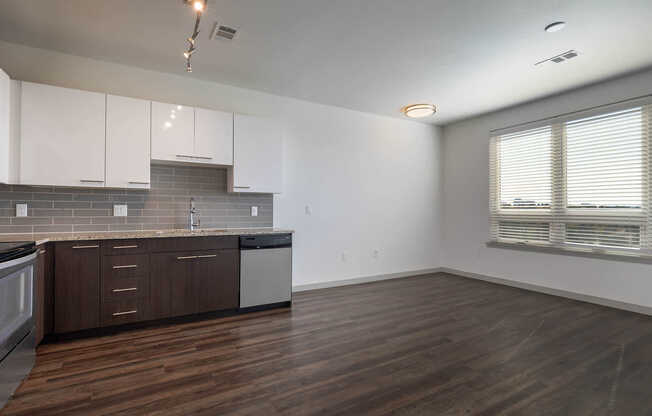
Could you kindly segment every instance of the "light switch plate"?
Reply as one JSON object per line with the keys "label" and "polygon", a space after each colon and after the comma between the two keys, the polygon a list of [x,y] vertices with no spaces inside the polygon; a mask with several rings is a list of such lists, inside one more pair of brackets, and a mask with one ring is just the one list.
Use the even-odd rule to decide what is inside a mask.
{"label": "light switch plate", "polygon": [[16,204],[16,217],[25,217],[29,214],[27,214],[27,209],[28,205],[25,203],[18,203],[20,204]]}
{"label": "light switch plate", "polygon": [[127,216],[127,205],[114,205],[113,215],[116,216]]}
{"label": "light switch plate", "polygon": [[258,216],[258,207],[256,206],[251,206],[251,216]]}

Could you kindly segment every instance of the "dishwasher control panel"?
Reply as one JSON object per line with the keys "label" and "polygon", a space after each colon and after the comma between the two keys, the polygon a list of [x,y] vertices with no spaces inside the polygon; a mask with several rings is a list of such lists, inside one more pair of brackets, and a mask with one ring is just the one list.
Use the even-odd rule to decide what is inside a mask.
{"label": "dishwasher control panel", "polygon": [[292,234],[264,234],[260,235],[245,235],[240,237],[240,249],[245,250],[290,247],[292,246]]}

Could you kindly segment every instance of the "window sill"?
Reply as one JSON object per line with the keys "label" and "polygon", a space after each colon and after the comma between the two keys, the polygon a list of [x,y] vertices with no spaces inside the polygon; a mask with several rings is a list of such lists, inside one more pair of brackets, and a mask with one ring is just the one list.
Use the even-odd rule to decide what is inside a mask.
{"label": "window sill", "polygon": [[603,253],[592,251],[587,251],[580,249],[553,247],[549,247],[537,245],[518,243],[510,243],[494,241],[490,241],[486,243],[486,247],[517,250],[552,254],[591,258],[636,263],[652,264],[652,256],[639,253],[634,253],[630,254],[626,253],[622,254],[607,253]]}

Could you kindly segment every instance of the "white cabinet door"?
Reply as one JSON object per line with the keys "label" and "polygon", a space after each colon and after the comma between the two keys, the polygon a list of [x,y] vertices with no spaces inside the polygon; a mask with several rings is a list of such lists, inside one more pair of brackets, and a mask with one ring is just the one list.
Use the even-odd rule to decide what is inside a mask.
{"label": "white cabinet door", "polygon": [[105,162],[105,94],[31,83],[23,81],[21,99],[21,124],[20,183],[38,185],[83,186],[100,187],[104,186]]}
{"label": "white cabinet door", "polygon": [[106,187],[150,189],[150,102],[138,99],[107,95],[106,122]]}
{"label": "white cabinet door", "polygon": [[282,136],[279,126],[272,120],[259,117],[234,114],[234,162],[232,180],[229,187],[232,192],[278,193],[282,192]]}
{"label": "white cabinet door", "polygon": [[196,162],[220,165],[233,165],[233,114],[224,112],[210,110],[199,108],[195,108],[195,129],[194,154],[197,158]]}
{"label": "white cabinet door", "polygon": [[187,162],[192,162],[194,154],[194,111],[193,107],[155,102],[151,103],[151,127],[152,131],[151,138],[151,156],[153,160]]}

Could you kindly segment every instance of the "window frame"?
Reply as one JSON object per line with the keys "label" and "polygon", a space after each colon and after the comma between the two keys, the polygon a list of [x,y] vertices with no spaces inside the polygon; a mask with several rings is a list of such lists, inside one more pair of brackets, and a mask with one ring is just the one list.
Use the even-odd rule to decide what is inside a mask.
{"label": "window frame", "polygon": [[[652,159],[652,96],[648,96],[562,115],[529,123],[525,123],[490,132],[489,161],[489,173],[490,243],[524,245],[574,251],[585,251],[629,256],[634,255],[648,256],[652,255],[649,231],[652,221],[650,210]],[[635,108],[640,106],[642,115],[641,126],[642,137],[641,208],[567,208],[567,172],[566,123],[592,117]],[[499,143],[501,136],[544,127],[551,127],[551,185],[550,208],[503,208],[501,204]],[[566,241],[566,224],[600,224],[624,226],[633,225],[640,227],[640,247],[615,247],[600,245],[589,245]],[[507,221],[530,223],[538,222],[549,224],[549,241],[531,241],[517,238],[509,239],[500,237],[500,223]]]}

